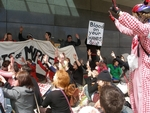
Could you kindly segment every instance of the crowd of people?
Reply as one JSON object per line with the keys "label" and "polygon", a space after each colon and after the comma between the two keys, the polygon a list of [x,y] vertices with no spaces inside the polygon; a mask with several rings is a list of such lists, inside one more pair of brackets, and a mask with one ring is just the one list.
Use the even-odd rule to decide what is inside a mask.
{"label": "crowd of people", "polygon": [[[63,113],[68,113],[72,112],[72,108],[77,106],[80,100],[73,106],[70,105],[70,101],[71,97],[74,93],[75,89],[78,88],[79,90],[78,97],[82,97],[85,96],[88,100],[86,104],[87,106],[91,102],[95,103],[94,107],[100,112],[104,111],[100,106],[100,101],[99,96],[101,91],[101,87],[107,85],[112,86],[118,90],[121,94],[124,101],[124,95],[121,91],[117,86],[113,84],[113,76],[110,72],[114,69],[108,68],[110,64],[105,63],[99,49],[95,51],[97,51],[96,55],[96,59],[92,57],[92,53],[89,48],[87,52],[88,58],[87,63],[83,63],[83,59],[79,60],[78,56],[75,54],[73,54],[74,61],[72,65],[69,59],[65,54],[60,52],[56,48],[55,53],[54,63],[48,61],[49,57],[46,53],[43,57],[42,62],[40,56],[37,55],[37,63],[34,63],[31,59],[27,59],[21,58],[23,63],[19,64],[11,55],[9,60],[3,61],[2,66],[0,72],[0,79],[3,84],[2,89],[2,93],[4,97],[9,99],[11,103],[12,110],[17,113],[31,113],[37,107],[35,101],[35,96],[39,107],[40,106],[41,111],[56,113],[65,112]],[[36,74],[36,65],[38,65],[46,72],[44,76],[46,81],[43,81],[50,84],[51,88],[47,91],[45,95],[41,95],[40,89],[37,83],[44,82],[40,80]],[[118,62],[118,65],[112,66],[115,70],[117,66],[121,71],[121,68]],[[118,83],[120,80],[122,72],[120,72],[118,76]],[[4,102],[6,101],[0,101],[5,109]],[[125,110],[130,109],[128,106],[124,105],[125,106]],[[83,73],[86,72],[86,75]],[[125,102],[122,103],[125,104]]]}
{"label": "crowd of people", "polygon": [[[133,16],[125,12],[121,11],[117,6],[114,0],[112,0],[113,6],[109,9],[120,17],[117,20],[110,12],[110,18],[115,24],[119,31],[130,36],[134,36],[132,44],[131,53],[127,59],[127,62],[122,55],[116,56],[114,52],[110,53],[112,57],[112,63],[108,64],[106,59],[101,54],[100,49],[101,47],[86,44],[87,37],[85,40],[85,43],[87,47],[87,61],[88,62],[84,63],[83,59],[78,58],[78,54],[72,54],[74,62],[72,63],[70,62],[70,58],[64,53],[59,52],[59,51],[56,47],[55,52],[55,57],[53,63],[48,60],[50,56],[46,54],[43,56],[37,56],[36,64],[30,59],[24,59],[22,56],[22,64],[19,64],[11,55],[9,60],[4,60],[1,67],[0,72],[0,79],[1,83],[0,94],[1,111],[5,113],[5,98],[9,99],[12,107],[12,112],[17,113],[34,113],[38,109],[42,113],[71,113],[75,112],[82,113],[149,113],[150,101],[149,96],[150,92],[149,81],[149,70],[150,72],[149,63],[149,35],[149,15],[150,11],[149,0],[145,0],[143,4],[135,5],[132,10]],[[39,65],[45,72],[45,79],[44,83],[49,83],[50,87],[44,95],[42,95],[38,83],[43,82],[38,78],[37,74],[36,65]],[[77,42],[72,41],[72,36],[70,35],[67,36],[67,40],[63,43],[62,47],[71,45],[75,46],[79,46],[81,42],[78,34],[76,34]],[[21,27],[17,38],[21,41],[29,40],[30,39],[34,39],[32,34],[28,34],[26,39],[22,35],[23,27]],[[7,33],[1,41],[15,41],[12,37],[11,33]],[[73,110],[73,108],[79,105],[84,97],[87,99],[87,100],[84,106],[83,105],[76,111]],[[52,41],[50,32],[45,32],[45,39],[51,42],[55,47],[55,43]],[[77,95],[78,97],[76,102],[72,107],[71,101],[75,94],[76,88],[79,91]],[[137,59],[138,65],[137,67],[133,67],[134,62],[130,58],[132,56]],[[125,98],[130,96],[130,101]],[[40,57],[44,57],[41,60]]]}

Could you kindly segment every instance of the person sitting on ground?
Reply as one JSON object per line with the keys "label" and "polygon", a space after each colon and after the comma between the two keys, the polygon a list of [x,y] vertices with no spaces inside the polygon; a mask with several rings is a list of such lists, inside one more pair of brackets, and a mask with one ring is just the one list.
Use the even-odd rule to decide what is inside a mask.
{"label": "person sitting on ground", "polygon": [[22,34],[23,30],[23,29],[22,25],[19,30],[19,32],[18,37],[19,41],[25,41],[30,39],[33,40],[33,36],[30,32],[27,36],[27,38],[23,38]]}
{"label": "person sitting on ground", "polygon": [[86,96],[88,99],[88,103],[86,104],[89,104],[89,102],[92,102],[90,101],[95,102],[93,100],[93,96],[91,96],[95,94],[94,93],[98,91],[98,87],[97,80],[98,71],[96,70],[95,69],[95,63],[88,61],[87,64],[88,77],[86,78],[85,79],[86,83],[87,83],[83,88],[83,92]]}
{"label": "person sitting on ground", "polygon": [[112,51],[111,56],[118,61],[120,66],[121,66],[122,72],[123,72],[120,78],[120,83],[117,84],[117,88],[118,86],[124,94],[127,94],[128,93],[128,89],[129,77],[129,66],[127,61],[124,61],[124,59],[121,59],[121,56],[120,58],[116,57],[115,53]]}
{"label": "person sitting on ground", "polygon": [[121,55],[120,57],[116,57],[115,53],[112,51],[111,55],[114,59],[118,61],[120,66],[122,67],[120,68],[124,67],[124,70],[129,70],[129,65],[127,61],[125,61],[123,56]]}
{"label": "person sitting on ground", "polygon": [[[42,98],[41,94],[40,89],[37,82],[34,77],[33,78],[30,74],[30,77],[32,81],[34,88],[35,95],[37,99],[38,105],[41,106],[42,104],[43,99]],[[28,71],[26,72],[31,73],[32,69],[26,64],[22,65],[21,66],[21,71]]]}
{"label": "person sitting on ground", "polygon": [[114,87],[110,85],[106,85],[101,88],[100,97],[100,105],[104,112],[105,113],[121,113],[122,107],[123,109],[124,102],[125,100],[123,95]]}
{"label": "person sitting on ground", "polygon": [[34,77],[37,82],[39,81],[39,80],[36,74],[36,64],[34,62],[33,63],[31,59],[29,59],[25,60],[23,56],[22,58],[22,62],[25,64],[26,64],[31,68],[30,75]]}
{"label": "person sitting on ground", "polygon": [[[120,96],[121,94],[123,98],[125,98],[123,93],[112,81],[110,73],[106,70],[103,71],[97,76],[98,90],[97,94],[98,92],[97,96],[95,93],[95,99],[93,99],[97,101],[94,106],[97,108],[101,108],[100,105],[99,100],[100,102],[99,97],[102,91],[102,88],[105,86],[111,86],[118,90],[120,92]],[[124,113],[129,112],[127,113],[132,113],[132,111],[129,106],[126,105],[127,103],[125,100],[123,104],[124,104],[124,105],[122,109],[122,112]]]}
{"label": "person sitting on ground", "polygon": [[77,42],[73,41],[72,40],[72,36],[70,35],[67,36],[67,40],[64,42],[64,46],[63,47],[71,45],[75,46],[73,47],[81,45],[81,41],[78,34],[75,35],[77,39]]}
{"label": "person sitting on ground", "polygon": [[120,76],[122,75],[122,71],[119,65],[119,62],[117,60],[113,59],[112,64],[107,64],[108,70],[109,70],[111,75],[112,75],[112,78],[113,82],[119,82],[120,80]]}
{"label": "person sitting on ground", "polygon": [[70,105],[67,101],[68,98],[65,97],[65,95],[69,96],[72,95],[75,89],[74,88],[73,89],[74,85],[70,84],[70,78],[68,74],[65,70],[57,70],[55,74],[54,79],[53,79],[55,87],[52,91],[47,94],[45,99],[44,100],[42,104],[42,105],[45,109],[48,105],[49,107],[50,105],[52,113],[71,113],[72,111]]}
{"label": "person sitting on ground", "polygon": [[74,69],[69,68],[72,72],[73,77],[78,86],[84,85],[83,84],[83,70],[80,62],[79,62],[76,54],[73,54],[74,60],[75,60],[72,68]]}

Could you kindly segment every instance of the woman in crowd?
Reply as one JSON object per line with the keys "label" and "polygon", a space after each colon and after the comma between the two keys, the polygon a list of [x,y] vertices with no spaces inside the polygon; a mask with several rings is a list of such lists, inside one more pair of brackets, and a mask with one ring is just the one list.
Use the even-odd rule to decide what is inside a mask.
{"label": "woman in crowd", "polygon": [[10,99],[12,107],[15,112],[16,113],[34,113],[33,109],[34,109],[35,104],[34,97],[33,84],[30,77],[29,73],[26,71],[19,71],[15,77],[14,76],[15,83],[14,81],[14,86],[12,89],[7,81],[6,83],[6,81],[1,75],[0,78],[1,80],[4,84],[3,92],[5,97]]}
{"label": "woman in crowd", "polygon": [[73,112],[71,110],[70,104],[67,101],[68,98],[65,97],[65,95],[69,96],[73,94],[74,90],[74,85],[68,83],[70,83],[70,78],[68,74],[65,70],[60,70],[56,71],[53,81],[55,86],[55,88],[49,93],[48,93],[42,104],[42,105],[45,109],[48,105],[49,107],[50,105],[52,113],[69,113]]}
{"label": "woman in crowd", "polygon": [[70,67],[70,69],[72,72],[73,78],[77,84],[77,86],[81,86],[83,83],[83,70],[80,62],[79,62],[76,54],[73,55],[75,61],[74,61],[72,69],[73,68],[72,70]]}
{"label": "woman in crowd", "polygon": [[[0,75],[4,77],[5,77],[5,78],[13,87],[13,81],[12,77],[16,76],[15,75],[19,70],[18,64],[15,62],[14,63],[14,59],[12,56],[10,59],[10,63],[8,60],[3,62],[4,67],[3,65],[4,68],[1,68],[5,70],[0,70]],[[5,65],[6,63],[7,65],[8,66]]]}
{"label": "woman in crowd", "polygon": [[[38,105],[41,106],[43,100],[42,97],[40,90],[40,89],[37,82],[34,77],[30,75],[30,77],[33,84],[34,88],[35,95],[37,99]],[[30,73],[32,69],[26,64],[25,64],[21,66],[21,71],[26,71],[30,74]]]}

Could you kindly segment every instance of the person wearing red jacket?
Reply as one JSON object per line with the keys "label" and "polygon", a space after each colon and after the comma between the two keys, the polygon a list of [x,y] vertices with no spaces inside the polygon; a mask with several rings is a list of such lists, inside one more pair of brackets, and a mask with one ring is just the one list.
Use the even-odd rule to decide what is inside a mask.
{"label": "person wearing red jacket", "polygon": [[30,75],[34,77],[37,82],[39,81],[39,80],[36,75],[36,64],[32,62],[32,60],[31,59],[27,59],[26,62],[27,64],[31,69]]}

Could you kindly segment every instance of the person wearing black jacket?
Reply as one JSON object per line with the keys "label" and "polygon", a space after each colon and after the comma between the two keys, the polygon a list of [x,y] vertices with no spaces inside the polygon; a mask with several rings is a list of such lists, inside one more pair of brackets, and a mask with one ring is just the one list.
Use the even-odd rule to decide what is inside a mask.
{"label": "person wearing black jacket", "polygon": [[92,72],[90,69],[88,72],[88,78],[87,76],[86,81],[87,85],[84,86],[84,93],[88,99],[88,103],[91,101],[93,101],[92,96],[94,93],[98,91],[97,77],[95,77],[99,74],[98,73],[96,70],[92,69]]}
{"label": "person wearing black jacket", "polygon": [[64,45],[62,45],[63,47],[71,45],[75,46],[73,47],[81,45],[81,41],[78,34],[76,34],[77,42],[73,41],[72,40],[72,36],[70,35],[67,36],[67,39],[64,43]]}
{"label": "person wearing black jacket", "polygon": [[18,37],[19,41],[25,41],[31,39],[33,39],[33,36],[30,32],[27,36],[27,38],[23,38],[22,34],[23,30],[23,29],[22,25],[19,30],[19,32]]}
{"label": "person wearing black jacket", "polygon": [[[97,57],[97,50],[100,50],[101,46],[99,46],[91,45],[87,44],[87,37],[85,40],[85,44],[87,48],[87,51],[89,51],[90,49],[91,53],[91,57],[92,61],[96,61]],[[89,55],[87,53],[87,59],[89,59]]]}

